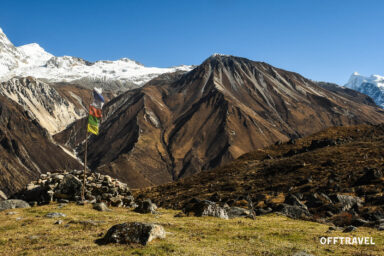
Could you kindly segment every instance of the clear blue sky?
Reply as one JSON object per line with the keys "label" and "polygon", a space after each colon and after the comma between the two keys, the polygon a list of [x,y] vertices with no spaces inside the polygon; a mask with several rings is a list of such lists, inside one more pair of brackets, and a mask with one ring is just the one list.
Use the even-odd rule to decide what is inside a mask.
{"label": "clear blue sky", "polygon": [[15,45],[19,45],[36,42],[48,51],[57,56],[66,55],[76,56],[92,61],[103,59],[113,60],[123,57],[133,58],[147,66],[165,67],[182,64],[199,64],[214,52],[229,54],[267,62],[275,66],[300,73],[310,79],[334,82],[344,84],[352,72],[356,71],[366,75],[384,73],[384,1],[376,0],[357,1],[353,0],[275,0],[263,1],[193,0],[164,1],[134,0],[129,1],[117,0],[93,1],[77,0],[43,0],[39,1],[3,0],[0,5],[0,26]]}

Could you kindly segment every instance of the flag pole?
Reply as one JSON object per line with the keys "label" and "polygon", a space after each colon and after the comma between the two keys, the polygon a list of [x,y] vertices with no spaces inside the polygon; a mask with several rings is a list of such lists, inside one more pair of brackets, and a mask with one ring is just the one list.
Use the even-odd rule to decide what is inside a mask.
{"label": "flag pole", "polygon": [[87,160],[87,153],[88,137],[88,129],[87,129],[85,141],[85,146],[84,163],[83,179],[83,183],[81,197],[81,198],[84,203],[85,197],[85,193],[86,177]]}

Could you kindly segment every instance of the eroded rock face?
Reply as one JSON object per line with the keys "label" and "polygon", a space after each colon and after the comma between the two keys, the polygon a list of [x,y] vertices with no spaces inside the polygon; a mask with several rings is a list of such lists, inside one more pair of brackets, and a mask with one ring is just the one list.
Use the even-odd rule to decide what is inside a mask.
{"label": "eroded rock face", "polygon": [[8,200],[0,201],[0,211],[3,211],[8,209],[23,208],[30,208],[30,205],[26,202],[21,200],[15,199],[12,199]]}
{"label": "eroded rock face", "polygon": [[153,240],[157,238],[164,239],[166,235],[164,228],[160,225],[154,224],[150,224],[135,222],[125,223],[115,225],[110,228],[103,239],[102,238],[102,243],[108,244],[109,243],[113,243],[128,244],[135,243],[145,245]]}

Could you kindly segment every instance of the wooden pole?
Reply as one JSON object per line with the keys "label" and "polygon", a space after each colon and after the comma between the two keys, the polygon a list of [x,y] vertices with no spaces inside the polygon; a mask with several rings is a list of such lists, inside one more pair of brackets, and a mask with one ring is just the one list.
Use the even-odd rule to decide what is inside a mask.
{"label": "wooden pole", "polygon": [[85,145],[84,162],[83,180],[83,184],[81,196],[83,203],[85,199],[85,193],[86,177],[87,160],[87,153],[88,137],[88,129],[86,133]]}

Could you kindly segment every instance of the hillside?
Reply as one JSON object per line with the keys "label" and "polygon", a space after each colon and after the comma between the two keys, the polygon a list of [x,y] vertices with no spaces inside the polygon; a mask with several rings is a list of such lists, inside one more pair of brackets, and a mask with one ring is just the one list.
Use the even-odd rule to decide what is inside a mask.
{"label": "hillside", "polygon": [[[345,126],[357,124],[378,124],[384,117],[384,111],[371,104],[367,105],[359,99],[355,101],[352,95],[346,96],[326,89],[296,73],[283,70],[262,62],[257,62],[243,58],[217,54],[211,56],[191,72],[163,75],[149,82],[141,88],[127,92],[114,99],[105,106],[100,135],[90,137],[88,158],[91,169],[109,174],[126,182],[132,187],[142,187],[161,184],[189,176],[195,173],[211,169],[231,161],[244,154],[280,141],[306,136],[333,126]],[[76,148],[82,157],[83,152],[84,125],[85,119],[73,124],[66,130],[54,137],[60,142]]]}
{"label": "hillside", "polygon": [[[300,204],[306,204],[311,215],[309,219],[320,221],[334,221],[338,214],[347,213],[351,218],[345,218],[344,224],[356,217],[374,222],[384,217],[384,203],[383,199],[384,183],[383,165],[384,143],[384,125],[371,126],[363,125],[361,126],[332,128],[305,138],[290,141],[286,143],[275,145],[246,154],[229,164],[182,180],[164,185],[141,190],[142,196],[150,198],[155,202],[164,207],[182,209],[191,198],[209,199],[224,204],[249,206],[250,201],[257,213],[269,208],[276,212],[286,200],[293,195],[299,199]],[[342,202],[344,197],[339,195],[349,195],[348,200],[352,200],[347,206]]]}

